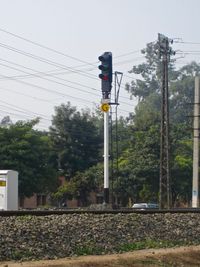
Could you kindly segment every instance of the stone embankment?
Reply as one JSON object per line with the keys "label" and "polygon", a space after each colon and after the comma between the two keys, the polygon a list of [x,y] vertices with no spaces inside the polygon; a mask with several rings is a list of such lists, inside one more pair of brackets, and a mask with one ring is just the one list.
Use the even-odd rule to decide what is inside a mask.
{"label": "stone embankment", "polygon": [[146,241],[150,242],[153,241],[167,242],[169,241],[175,244],[196,244],[200,243],[200,214],[123,214],[107,214],[103,215],[87,214],[80,214],[41,216],[0,217],[0,261],[6,260],[51,259],[66,257],[74,255],[87,254],[101,254],[119,252],[129,244]]}

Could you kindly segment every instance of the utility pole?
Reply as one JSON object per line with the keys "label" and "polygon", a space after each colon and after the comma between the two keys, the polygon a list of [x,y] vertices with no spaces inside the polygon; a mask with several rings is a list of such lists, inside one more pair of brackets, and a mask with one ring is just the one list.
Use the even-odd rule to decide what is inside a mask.
{"label": "utility pole", "polygon": [[159,200],[159,205],[160,209],[166,208],[170,210],[171,204],[171,184],[170,178],[169,155],[169,103],[168,80],[168,66],[170,59],[170,55],[174,54],[174,53],[169,45],[170,41],[172,43],[167,37],[161,34],[158,34],[158,41],[159,55],[162,60],[162,73],[161,102],[161,127],[160,150],[160,177]]}
{"label": "utility pole", "polygon": [[193,146],[193,175],[192,194],[192,208],[198,208],[199,206],[199,119],[200,113],[199,115],[200,95],[199,97],[200,93],[199,90],[200,90],[199,86],[200,80],[199,82],[199,77],[195,77],[195,83],[194,102],[194,121],[193,123],[194,127]]}

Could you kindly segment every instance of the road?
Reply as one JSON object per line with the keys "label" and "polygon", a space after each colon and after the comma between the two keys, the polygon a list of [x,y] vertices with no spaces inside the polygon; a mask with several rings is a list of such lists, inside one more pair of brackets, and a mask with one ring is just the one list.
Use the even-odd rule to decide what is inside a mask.
{"label": "road", "polygon": [[120,254],[105,255],[99,256],[85,256],[52,260],[33,261],[25,262],[1,262],[0,267],[127,267],[160,266],[174,266],[188,266],[193,267],[200,266],[200,246],[191,246],[189,247],[170,248],[164,249],[148,249],[137,251]]}

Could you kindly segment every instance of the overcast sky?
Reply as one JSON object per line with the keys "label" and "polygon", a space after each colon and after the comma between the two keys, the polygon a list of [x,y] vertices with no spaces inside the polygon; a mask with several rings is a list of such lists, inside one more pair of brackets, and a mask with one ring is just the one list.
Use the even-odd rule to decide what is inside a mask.
{"label": "overcast sky", "polygon": [[[200,51],[200,41],[199,20],[200,0],[194,0],[62,0],[0,0],[0,109],[0,120],[8,114],[13,121],[30,119],[38,116],[42,117],[39,129],[47,129],[51,122],[51,117],[54,113],[54,107],[69,101],[78,108],[93,108],[101,103],[101,95],[98,65],[98,56],[105,51],[111,51],[113,55],[113,69],[124,73],[120,96],[120,101],[119,111],[121,115],[128,117],[128,113],[134,110],[135,100],[130,100],[124,88],[124,84],[131,81],[131,77],[137,78],[128,72],[132,67],[144,61],[140,51],[149,42],[156,41],[159,32],[177,41],[182,41],[187,43],[176,43],[172,46],[175,50],[190,51]],[[193,60],[200,61],[200,52],[194,55],[188,54],[183,58],[177,60],[177,68]]]}

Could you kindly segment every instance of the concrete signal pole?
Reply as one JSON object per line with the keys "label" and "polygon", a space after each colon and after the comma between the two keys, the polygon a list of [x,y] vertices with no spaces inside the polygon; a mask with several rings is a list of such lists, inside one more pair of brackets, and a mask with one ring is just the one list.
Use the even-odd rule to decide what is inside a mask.
{"label": "concrete signal pole", "polygon": [[[108,110],[106,111],[104,111],[104,203],[107,204],[109,203],[109,114]],[[108,106],[109,108],[109,104],[107,104]]]}
{"label": "concrete signal pole", "polygon": [[101,70],[101,74],[99,74],[99,78],[101,79],[102,102],[101,109],[104,113],[104,204],[109,204],[109,111],[110,96],[112,87],[112,53],[110,52],[105,52],[98,58],[102,64],[97,67]]}
{"label": "concrete signal pole", "polygon": [[193,146],[193,176],[192,195],[192,208],[198,208],[199,206],[199,114],[199,104],[200,106],[199,100],[200,102],[199,95],[200,95],[199,90],[199,77],[195,77],[195,83],[194,102],[194,121],[193,123],[194,127]]}

